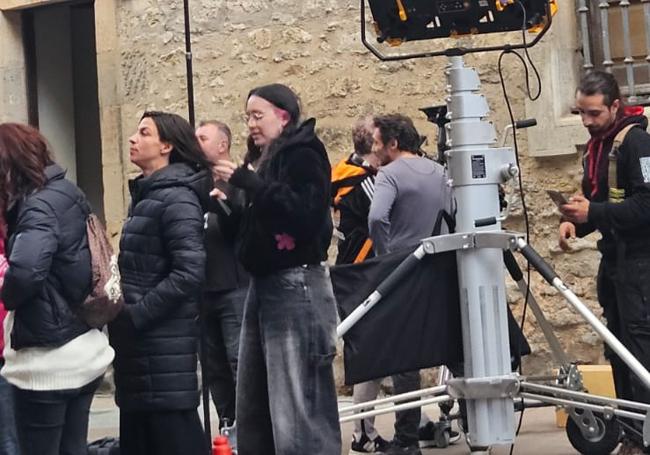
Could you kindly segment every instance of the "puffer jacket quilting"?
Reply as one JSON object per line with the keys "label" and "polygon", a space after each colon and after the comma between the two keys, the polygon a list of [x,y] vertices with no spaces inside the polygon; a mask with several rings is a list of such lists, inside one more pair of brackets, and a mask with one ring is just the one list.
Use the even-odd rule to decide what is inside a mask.
{"label": "puffer jacket quilting", "polygon": [[207,172],[197,172],[185,164],[177,163],[168,166],[146,178],[138,178],[130,183],[132,200],[127,221],[124,225],[121,238],[119,261],[126,312],[132,324],[122,324],[120,318],[109,325],[110,341],[116,351],[115,367],[116,401],[122,410],[132,411],[181,410],[197,408],[199,399],[197,373],[198,302],[204,280],[205,256],[203,240],[204,209],[210,183]]}
{"label": "puffer jacket quilting", "polygon": [[46,183],[44,187],[24,198],[8,211],[6,253],[10,266],[6,273],[1,297],[7,310],[15,310],[14,326],[11,335],[11,346],[16,350],[29,347],[58,347],[91,329],[75,315],[74,309],[80,305],[90,292],[92,275],[86,228],[86,220],[89,210],[86,198],[79,188],[65,178],[65,171],[54,163],[45,169]]}

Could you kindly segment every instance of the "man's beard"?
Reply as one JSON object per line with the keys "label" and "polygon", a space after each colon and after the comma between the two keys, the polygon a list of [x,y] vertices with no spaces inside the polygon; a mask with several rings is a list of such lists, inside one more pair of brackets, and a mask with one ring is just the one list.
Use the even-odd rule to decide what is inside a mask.
{"label": "man's beard", "polygon": [[595,136],[599,135],[599,133],[605,130],[605,128],[599,127],[588,127],[588,130],[591,136]]}
{"label": "man's beard", "polygon": [[587,128],[591,136],[598,136],[603,134],[610,130],[616,122],[614,118],[610,122],[602,126],[591,126]]}
{"label": "man's beard", "polygon": [[384,166],[391,163],[392,160],[391,159],[388,153],[388,152],[385,151],[380,155],[377,156],[379,157],[381,166]]}

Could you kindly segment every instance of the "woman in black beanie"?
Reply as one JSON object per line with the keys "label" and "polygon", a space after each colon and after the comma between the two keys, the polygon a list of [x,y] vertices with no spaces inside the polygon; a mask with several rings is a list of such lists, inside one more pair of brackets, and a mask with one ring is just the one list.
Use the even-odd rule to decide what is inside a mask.
{"label": "woman in black beanie", "polygon": [[288,455],[303,455],[307,453],[338,455],[342,451],[332,364],[335,353],[336,310],[328,270],[324,264],[332,232],[329,203],[331,169],[324,145],[315,135],[313,118],[301,123],[299,99],[292,90],[280,83],[255,88],[248,94],[246,111],[249,134],[249,151],[243,166],[236,169],[232,163],[218,162],[217,171],[223,179],[247,191],[248,205],[242,220],[240,258],[252,277],[244,312],[237,386],[238,454],[243,455],[275,454]]}

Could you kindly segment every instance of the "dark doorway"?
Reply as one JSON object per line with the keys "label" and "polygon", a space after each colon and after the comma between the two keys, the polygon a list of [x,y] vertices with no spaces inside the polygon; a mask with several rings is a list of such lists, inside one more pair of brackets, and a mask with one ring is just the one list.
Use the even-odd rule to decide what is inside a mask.
{"label": "dark doorway", "polygon": [[104,218],[101,137],[98,92],[94,2],[80,2],[60,3],[52,6],[30,9],[23,12],[24,43],[27,61],[29,117],[30,123],[38,127],[50,142],[56,161],[68,170],[67,177],[76,183],[83,190],[97,215]]}

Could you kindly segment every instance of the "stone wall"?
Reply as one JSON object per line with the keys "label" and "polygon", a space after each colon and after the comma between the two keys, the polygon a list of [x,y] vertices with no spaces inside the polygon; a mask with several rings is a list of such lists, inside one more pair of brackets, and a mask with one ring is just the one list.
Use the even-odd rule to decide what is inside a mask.
{"label": "stone wall", "polygon": [[[280,81],[292,86],[301,96],[306,114],[317,118],[320,131],[334,159],[349,151],[349,127],[357,117],[366,113],[400,111],[412,116],[424,133],[434,136],[435,128],[428,124],[418,108],[444,102],[444,59],[381,63],[366,51],[359,39],[358,6],[356,1],[328,0],[294,1],[204,0],[192,2],[192,30],[197,118],[215,117],[228,121],[236,134],[235,150],[242,150],[245,127],[242,117],[246,93],[255,85]],[[185,113],[185,71],[182,3],[178,0],[163,2],[135,0],[122,4],[119,13],[119,33],[121,46],[123,113],[124,131],[133,130],[139,114],[146,108],[163,108]],[[485,74],[487,97],[502,106],[496,73],[496,54],[468,58],[469,63],[479,62],[480,72]],[[501,108],[493,118],[500,127],[505,123],[505,111]],[[519,68],[507,76],[513,81],[520,73]]]}
{"label": "stone wall", "polygon": [[8,121],[18,121],[27,122],[27,102],[23,94],[26,90],[25,67],[24,57],[22,51],[22,28],[18,13],[0,14],[0,46],[3,50],[0,54],[0,123]]}
{"label": "stone wall", "polygon": [[[578,193],[580,185],[580,163],[578,155],[553,158],[523,159],[524,189],[528,211],[531,243],[542,256],[551,263],[567,285],[599,316],[601,311],[597,302],[595,280],[598,268],[599,255],[596,249],[597,233],[573,242],[573,250],[568,253],[562,252],[557,245],[557,227],[559,223],[559,215],[546,195],[546,189],[556,189],[566,194]],[[603,363],[602,344],[595,333],[583,323],[580,316],[572,310],[555,289],[549,286],[533,270],[532,292],[542,306],[547,318],[553,326],[570,358],[586,363]],[[525,330],[534,353],[524,363],[524,371],[532,373],[547,370],[551,364],[548,346],[529,309]],[[508,285],[509,302],[516,316],[520,317],[523,309],[523,297],[511,280]],[[516,203],[513,215],[506,225],[509,229],[525,232],[521,203]],[[524,261],[519,261],[522,268],[526,272]]]}
{"label": "stone wall", "polygon": [[[246,94],[251,88],[264,83],[284,82],[300,93],[306,115],[317,117],[319,133],[327,146],[333,163],[351,150],[350,127],[358,115],[399,111],[413,117],[420,132],[431,138],[427,150],[434,151],[436,130],[417,109],[445,102],[444,58],[384,63],[372,56],[359,41],[358,0],[191,0],[192,34],[197,119],[216,118],[228,122],[234,131],[234,154],[242,154],[246,130],[242,117]],[[124,183],[136,170],[128,164],[127,141],[144,109],[156,108],[186,114],[186,78],[182,0],[102,0],[96,3],[97,42],[106,212],[109,229],[116,235],[125,213],[128,196]],[[551,32],[532,53],[546,81],[541,101],[526,103],[524,74],[516,58],[505,58],[505,78],[516,118],[534,115],[544,120],[532,135],[520,134],[521,161],[532,243],[544,257],[553,263],[569,285],[596,311],[595,277],[598,260],[594,237],[578,241],[574,252],[565,255],[556,248],[557,213],[545,194],[546,188],[571,193],[579,188],[580,164],[574,145],[584,140],[584,132],[572,122],[567,129],[566,100],[558,115],[557,104],[573,91],[567,84],[567,67],[577,67],[580,57],[577,50],[572,0],[562,7]],[[27,121],[27,105],[20,17],[16,11],[0,14],[0,121]],[[551,288],[534,275],[532,289],[571,356],[586,362],[602,361],[600,342]],[[483,79],[483,91],[494,111],[490,117],[499,132],[509,123],[497,72],[497,54],[478,54],[466,57],[467,64],[477,67]],[[525,372],[538,372],[551,368],[547,346],[530,313],[525,328],[535,352],[526,362]],[[515,198],[507,228],[524,231],[521,200]],[[518,317],[524,304],[513,282],[509,283],[509,302]],[[475,36],[473,44],[487,44],[518,36]],[[554,149],[562,149],[562,156],[530,157],[527,150],[544,150],[544,155],[552,155]],[[416,43],[415,49],[442,47],[446,42]]]}
{"label": "stone wall", "polygon": [[[284,82],[300,93],[306,115],[317,117],[319,133],[328,147],[332,162],[350,151],[350,127],[358,116],[369,113],[401,112],[413,117],[419,130],[431,138],[428,149],[434,151],[435,127],[426,121],[419,108],[443,103],[445,95],[444,59],[381,63],[365,49],[359,39],[358,1],[354,0],[195,0],[191,3],[197,119],[218,118],[230,124],[235,135],[234,150],[236,155],[242,153],[246,130],[242,117],[246,93],[258,84]],[[186,80],[182,0],[133,0],[118,3],[117,16],[119,65],[118,90],[120,125],[115,127],[115,134],[122,132],[123,162],[128,163],[126,142],[144,109],[156,108],[186,114]],[[545,194],[546,188],[571,193],[578,189],[580,175],[579,156],[575,154],[560,157],[534,158],[526,156],[526,134],[519,141],[532,244],[557,267],[566,280],[593,308],[597,309],[594,280],[598,260],[593,238],[578,242],[575,253],[563,254],[556,247],[557,213]],[[600,343],[554,292],[535,277],[532,288],[572,357],[589,362],[600,360]],[[478,68],[484,84],[484,91],[494,111],[491,117],[499,132],[509,123],[497,72],[497,54],[480,54],[467,57],[467,63]],[[526,118],[523,71],[515,59],[506,57],[506,80],[516,118]],[[548,350],[530,313],[526,329],[535,353],[526,361],[525,372],[540,372],[550,368]],[[524,231],[522,203],[516,198],[507,227]],[[510,282],[509,299],[515,314],[520,315],[524,301]],[[483,43],[498,41],[504,37],[482,36],[474,40]],[[553,135],[553,129],[541,124],[539,128],[548,136]],[[123,170],[125,179],[135,171],[132,167]],[[441,46],[436,41],[415,46]],[[541,67],[552,64],[549,60],[536,62]]]}

